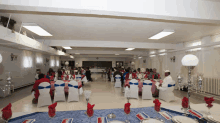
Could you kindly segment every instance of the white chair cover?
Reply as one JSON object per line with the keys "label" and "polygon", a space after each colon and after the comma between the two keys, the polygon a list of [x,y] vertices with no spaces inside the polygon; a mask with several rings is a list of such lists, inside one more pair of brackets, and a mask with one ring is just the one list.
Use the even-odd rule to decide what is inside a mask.
{"label": "white chair cover", "polygon": [[73,80],[72,77],[72,75],[71,74],[67,75],[69,76],[68,80]]}
{"label": "white chair cover", "polygon": [[175,85],[175,81],[171,81],[173,82],[170,82],[166,88],[162,87],[158,88],[159,90],[159,99],[161,99],[167,102],[169,102],[175,100],[175,97],[173,92]]}
{"label": "white chair cover", "polygon": [[83,83],[84,81],[84,84],[88,82],[87,77],[85,75],[82,80]]}
{"label": "white chair cover", "polygon": [[33,94],[31,94],[33,98],[35,98],[35,94],[34,96],[35,92],[34,90],[32,93]]}
{"label": "white chair cover", "polygon": [[129,98],[137,98],[138,99],[139,98],[138,93],[139,88],[138,87],[138,80],[134,79],[132,79],[131,81],[130,79],[129,86],[130,84],[131,97]]}
{"label": "white chair cover", "polygon": [[120,75],[116,75],[115,78],[116,82],[115,83],[115,88],[119,87],[120,89],[121,87],[121,76]]}
{"label": "white chair cover", "polygon": [[69,89],[68,100],[67,102],[75,101],[79,101],[79,93],[78,86],[78,82],[77,82],[73,80],[69,82],[68,85]]}
{"label": "white chair cover", "polygon": [[38,103],[37,107],[45,106],[53,104],[52,103],[50,94],[50,90],[51,86],[48,82],[43,82],[41,83],[40,83],[38,87],[39,91],[40,94],[38,99]]}
{"label": "white chair cover", "polygon": [[125,91],[124,96],[124,97],[128,97],[125,95],[127,95],[126,91],[127,93],[127,89],[128,91],[129,89],[127,85],[124,89],[124,93]]}
{"label": "white chair cover", "polygon": [[80,74],[76,75],[75,74],[75,79],[78,80],[82,81],[81,80],[81,78],[82,78]]}
{"label": "white chair cover", "polygon": [[114,72],[112,72],[111,77],[111,82],[114,82],[114,76],[113,78]]}
{"label": "white chair cover", "polygon": [[66,101],[65,98],[65,94],[64,89],[65,85],[64,81],[59,80],[57,81],[56,81],[54,85],[55,87],[54,98],[54,102],[61,101]]}
{"label": "white chair cover", "polygon": [[152,99],[152,91],[151,93],[152,82],[150,80],[146,80],[143,82],[142,93],[142,99]]}

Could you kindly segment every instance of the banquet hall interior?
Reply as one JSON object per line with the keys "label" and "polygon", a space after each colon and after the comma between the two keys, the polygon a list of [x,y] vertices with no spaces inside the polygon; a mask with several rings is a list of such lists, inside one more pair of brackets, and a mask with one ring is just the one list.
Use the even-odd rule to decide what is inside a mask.
{"label": "banquet hall interior", "polygon": [[173,122],[178,123],[220,123],[220,14],[220,1],[216,0],[157,0],[145,1],[123,0],[119,1],[113,0],[65,0],[61,1],[57,0],[0,0],[0,116],[0,123],[6,122],[13,123],[91,123],[158,123],[162,122],[167,123]]}

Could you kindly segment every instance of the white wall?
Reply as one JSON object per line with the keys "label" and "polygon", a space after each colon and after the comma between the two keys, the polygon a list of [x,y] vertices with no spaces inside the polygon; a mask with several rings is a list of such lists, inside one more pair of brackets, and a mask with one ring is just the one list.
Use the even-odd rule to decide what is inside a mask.
{"label": "white wall", "polygon": [[[35,77],[36,69],[41,69],[41,72],[45,74],[50,69],[48,68],[52,68],[57,71],[58,67],[56,63],[55,66],[52,67],[50,62],[54,60],[52,59],[57,59],[54,61],[58,61],[59,64],[59,57],[57,56],[52,56],[40,53],[32,52],[33,51],[21,50],[15,49],[2,46],[0,46],[0,54],[2,55],[3,59],[2,63],[0,63],[0,79],[4,79],[4,81],[0,81],[1,84],[5,84],[6,83],[5,79],[7,78],[6,72],[11,72],[12,74],[12,82],[14,83],[15,87],[16,88],[24,86],[35,82]],[[11,61],[11,53],[18,56],[17,60]],[[46,58],[48,58],[51,60],[48,62],[46,62]]]}
{"label": "white wall", "polygon": [[122,61],[125,63],[123,64],[128,63],[129,63],[129,60],[132,61],[129,59],[124,58],[120,58],[114,57],[116,58],[113,57],[109,58],[111,57],[107,58],[100,58],[100,56],[98,60],[95,58],[88,58],[84,57],[86,58],[77,58],[73,59],[75,60],[75,65],[77,68],[77,64],[78,62],[78,67],[81,67],[82,66],[82,62],[85,61],[112,61],[112,67],[116,67],[116,61]]}
{"label": "white wall", "polygon": [[[184,82],[186,82],[187,81],[188,71],[182,64],[181,61],[184,55],[189,54],[193,54],[197,56],[199,60],[199,62],[198,66],[195,67],[192,73],[193,76],[195,76],[199,73],[203,73],[204,75],[204,77],[210,77],[219,78],[220,72],[220,47],[215,47],[211,46],[213,47],[207,47],[200,49],[202,50],[192,52],[180,51],[177,52],[167,53],[167,55],[163,56],[156,55],[155,57],[148,57],[147,60],[147,67],[150,68],[156,68],[158,72],[162,74],[164,77],[164,70],[168,69],[171,71],[171,75],[176,82],[177,76],[177,74],[180,73],[182,74],[184,78]],[[207,44],[207,43],[219,41],[220,39],[219,40],[220,35],[216,35],[211,37],[210,36],[204,37],[202,39],[194,41],[184,43],[182,46],[187,47],[191,47],[194,42],[201,41],[202,44]],[[176,61],[175,62],[171,62],[170,58],[172,57],[174,56],[176,57]]]}

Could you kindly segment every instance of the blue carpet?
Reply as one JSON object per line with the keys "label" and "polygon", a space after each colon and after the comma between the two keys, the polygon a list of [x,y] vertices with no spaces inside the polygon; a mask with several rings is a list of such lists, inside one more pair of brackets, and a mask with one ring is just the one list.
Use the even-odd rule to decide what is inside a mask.
{"label": "blue carpet", "polygon": [[[89,123],[90,120],[85,113],[86,110],[80,110],[76,111],[58,111],[56,112],[56,116],[53,118],[49,118],[49,117],[47,112],[38,112],[22,116],[15,118],[10,120],[9,123],[22,123],[24,120],[29,119],[35,119],[37,120],[33,123],[61,123],[63,119],[68,118],[73,118],[74,123]],[[126,120],[126,116],[123,109],[104,109],[102,110],[94,110],[94,115],[91,119],[91,122],[93,123],[97,123],[97,117],[106,117],[108,114],[113,113],[117,116],[116,117],[115,119],[108,119],[108,121],[115,120],[124,121]],[[165,120],[165,123],[170,123],[170,121],[168,121],[160,115],[159,114],[155,112],[153,107],[145,107],[141,108],[131,108],[131,112],[128,118],[131,123],[139,123],[140,121],[136,118],[136,114],[144,112],[152,118],[154,118],[158,117]],[[162,108],[161,107],[161,111],[165,111],[169,112],[169,113],[174,116],[181,115],[183,114],[181,113],[170,110]],[[190,115],[189,117],[194,118],[196,118]]]}

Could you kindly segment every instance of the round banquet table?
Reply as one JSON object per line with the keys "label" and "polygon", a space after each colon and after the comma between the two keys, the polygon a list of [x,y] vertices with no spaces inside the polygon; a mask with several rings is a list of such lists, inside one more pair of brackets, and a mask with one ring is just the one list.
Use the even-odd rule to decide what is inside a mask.
{"label": "round banquet table", "polygon": [[[159,80],[154,80],[153,82],[152,80],[152,85],[151,92],[154,93],[156,89],[157,86],[163,82],[159,82]],[[139,93],[142,92],[143,83],[145,80],[145,79],[140,79],[142,80],[138,79],[137,78],[138,82]],[[129,83],[130,79],[126,79],[128,80],[125,80],[125,85],[124,83],[125,86],[129,85]],[[146,79],[146,81],[147,80],[149,79]]]}
{"label": "round banquet table", "polygon": [[[26,119],[36,119],[36,123],[48,123],[48,121],[50,121],[54,123],[59,123],[65,118],[72,118],[74,119],[74,123],[85,123],[89,122],[89,118],[85,115],[85,110],[77,110],[75,111],[56,111],[57,115],[53,118],[49,118],[47,112],[13,112],[12,119],[8,122],[11,123],[20,123],[24,121]],[[142,108],[131,108],[131,112],[128,117],[131,122],[134,123],[139,123],[140,121],[136,118],[136,114],[144,112],[150,116],[151,118],[155,118],[157,117],[164,120],[165,122],[166,123],[170,123],[170,120],[167,120],[159,114],[160,113],[155,112],[153,107],[144,107]],[[125,121],[126,117],[123,108],[121,109],[110,109],[98,110],[94,109],[94,115],[91,119],[92,122],[95,123],[97,122],[97,118],[100,117],[106,117],[109,113],[113,113],[117,115],[116,119],[108,119],[109,121],[114,120]],[[182,116],[183,112],[181,109],[181,105],[173,105],[175,106],[171,106],[161,107],[161,112],[165,111],[170,113],[171,115],[176,116]],[[205,116],[205,113],[207,113],[207,108],[204,103],[201,104],[193,104],[192,103],[191,108],[199,112]],[[220,116],[220,112],[219,111],[220,105],[213,102],[214,108],[211,108],[211,114],[212,114]],[[193,120],[195,117],[191,115],[190,116]],[[1,116],[1,111],[0,114]]]}
{"label": "round banquet table", "polygon": [[[69,84],[70,80],[63,80],[65,84],[64,90],[66,94],[67,92],[68,94],[69,87],[68,86],[68,82]],[[55,81],[51,81],[51,90],[54,91],[55,89],[55,85],[54,87]],[[78,81],[78,86],[82,86],[82,82],[80,81]]]}

